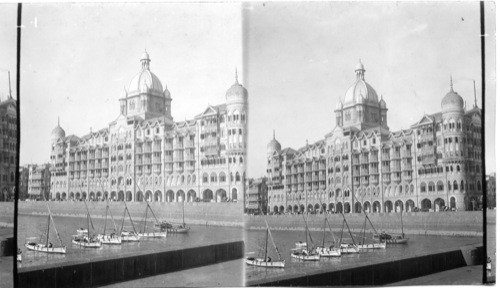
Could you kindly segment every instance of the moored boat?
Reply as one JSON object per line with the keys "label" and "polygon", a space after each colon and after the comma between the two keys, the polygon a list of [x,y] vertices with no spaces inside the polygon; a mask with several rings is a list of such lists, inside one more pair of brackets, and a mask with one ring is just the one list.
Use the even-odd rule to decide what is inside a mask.
{"label": "moored boat", "polygon": [[355,254],[359,253],[359,247],[356,245],[352,243],[342,243],[340,247],[340,250],[342,254]]}
{"label": "moored boat", "polygon": [[120,245],[122,242],[122,238],[114,233],[110,234],[99,234],[98,233],[97,238],[102,244],[113,245]]}
{"label": "moored boat", "polygon": [[82,235],[84,234],[88,234],[88,229],[80,228],[78,229],[77,230],[77,234]]}
{"label": "moored boat", "polygon": [[340,248],[334,247],[333,245],[329,247],[318,247],[316,248],[316,252],[322,257],[340,257],[342,253]]}
{"label": "moored boat", "polygon": [[139,233],[127,231],[122,231],[120,236],[123,243],[124,242],[136,242],[140,241],[140,237],[141,238],[138,234]]}
{"label": "moored boat", "polygon": [[150,232],[138,233],[138,236],[142,238],[165,238],[167,236],[167,232],[166,231],[164,232]]}
{"label": "moored boat", "polygon": [[54,247],[51,242],[48,245],[34,242],[27,242],[26,244],[25,242],[25,247],[29,250],[34,251],[48,253],[61,254],[65,254],[66,252],[66,247]]}
{"label": "moored boat", "polygon": [[253,266],[256,266],[270,268],[284,268],[285,266],[285,260],[275,261],[271,261],[271,257],[267,257],[267,259],[256,258],[252,257],[247,257],[245,260],[246,264]]}
{"label": "moored boat", "polygon": [[73,235],[72,243],[81,247],[86,248],[100,248],[101,246],[101,241],[98,239],[94,237],[89,237],[85,235]]}
{"label": "moored boat", "polygon": [[363,250],[374,249],[386,249],[386,242],[381,242],[383,243],[377,243],[361,244],[357,245],[359,249]]}
{"label": "moored boat", "polygon": [[291,253],[291,257],[299,260],[306,261],[319,261],[320,257],[320,254],[313,250],[309,251],[305,250],[296,250]]}
{"label": "moored boat", "polygon": [[374,240],[377,240],[382,243],[391,244],[407,244],[409,240],[409,238],[404,237],[404,233],[403,235],[399,235],[394,237],[390,235],[383,232],[384,233],[378,234],[374,234],[373,237]]}

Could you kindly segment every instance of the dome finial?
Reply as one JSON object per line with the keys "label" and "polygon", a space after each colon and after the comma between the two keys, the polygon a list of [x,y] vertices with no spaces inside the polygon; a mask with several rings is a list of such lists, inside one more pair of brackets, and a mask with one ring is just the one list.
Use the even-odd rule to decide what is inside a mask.
{"label": "dome finial", "polygon": [[58,114],[58,127],[60,127],[60,118]]}
{"label": "dome finial", "polygon": [[451,74],[450,77],[450,91],[453,91],[453,82]]}
{"label": "dome finial", "polygon": [[235,69],[235,83],[238,84],[239,84],[238,77],[238,71],[236,66]]}
{"label": "dome finial", "polygon": [[275,140],[275,129],[273,129],[273,140]]}
{"label": "dome finial", "polygon": [[144,52],[141,57],[140,61],[142,65],[142,69],[146,69],[149,70],[149,66],[151,59],[150,61],[149,55],[146,50],[146,47],[144,51]]}

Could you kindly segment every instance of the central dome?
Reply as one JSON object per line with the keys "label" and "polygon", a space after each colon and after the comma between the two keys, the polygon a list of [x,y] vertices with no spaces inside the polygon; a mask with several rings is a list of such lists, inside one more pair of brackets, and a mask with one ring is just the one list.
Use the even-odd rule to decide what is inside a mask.
{"label": "central dome", "polygon": [[344,97],[341,102],[344,107],[357,104],[368,103],[375,105],[379,104],[378,96],[375,90],[372,86],[365,82],[364,78],[364,74],[365,70],[363,65],[360,60],[355,70],[357,77],[355,82],[346,92]]}
{"label": "central dome", "polygon": [[443,113],[444,112],[463,112],[464,103],[463,99],[458,93],[453,90],[453,84],[451,78],[450,80],[450,90],[445,96],[442,100],[441,105]]}
{"label": "central dome", "polygon": [[143,92],[151,92],[161,94],[163,95],[164,91],[163,92],[163,87],[158,77],[150,71],[149,66],[150,60],[148,52],[144,52],[140,60],[142,64],[142,69],[131,81],[128,87],[128,91],[129,95],[132,94],[137,94]]}

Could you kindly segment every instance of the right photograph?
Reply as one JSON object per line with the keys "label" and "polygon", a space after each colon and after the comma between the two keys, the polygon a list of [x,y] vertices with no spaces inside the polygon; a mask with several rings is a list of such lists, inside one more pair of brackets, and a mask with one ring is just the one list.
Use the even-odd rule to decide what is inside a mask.
{"label": "right photograph", "polygon": [[327,2],[261,3],[253,2],[243,4],[243,41],[244,83],[253,96],[249,98],[249,120],[247,178],[245,200],[245,276],[247,286],[452,285],[467,285],[495,282],[496,257],[495,136],[496,55],[495,6],[493,2],[425,2]]}

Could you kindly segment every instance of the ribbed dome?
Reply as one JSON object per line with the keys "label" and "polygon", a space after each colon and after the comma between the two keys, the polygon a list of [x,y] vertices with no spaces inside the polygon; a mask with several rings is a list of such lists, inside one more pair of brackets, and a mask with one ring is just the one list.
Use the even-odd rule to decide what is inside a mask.
{"label": "ribbed dome", "polygon": [[142,68],[140,72],[131,80],[128,89],[129,96],[131,94],[136,94],[142,92],[150,92],[154,93],[163,94],[163,87],[158,77],[150,71],[149,66],[150,61],[149,54],[145,51],[142,55],[140,60],[142,64]]}
{"label": "ribbed dome", "polygon": [[378,96],[374,88],[364,81],[364,72],[365,72],[363,64],[359,62],[355,70],[357,77],[356,81],[347,91],[342,101],[344,107],[357,104],[365,103],[369,103],[375,105],[379,104]]}
{"label": "ribbed dome", "polygon": [[57,140],[65,137],[65,132],[59,125],[53,129],[51,135],[52,140]]}
{"label": "ribbed dome", "polygon": [[442,112],[462,112],[463,110],[464,103],[463,99],[459,94],[452,90],[450,90],[442,100],[441,104],[442,110]]}
{"label": "ribbed dome", "polygon": [[227,90],[226,95],[226,99],[228,102],[232,99],[236,100],[238,99],[242,100],[241,99],[245,100],[248,96],[248,92],[247,92],[246,88],[241,85],[238,80],[238,75],[236,70],[235,83]]}
{"label": "ribbed dome", "polygon": [[453,90],[453,84],[451,76],[450,78],[450,90],[445,96],[442,100],[441,104],[442,110],[442,112],[463,112],[464,103],[463,99],[458,93]]}
{"label": "ribbed dome", "polygon": [[281,150],[281,144],[275,139],[275,135],[273,131],[273,139],[268,143],[267,148],[268,154],[271,154],[275,152],[280,152]]}

